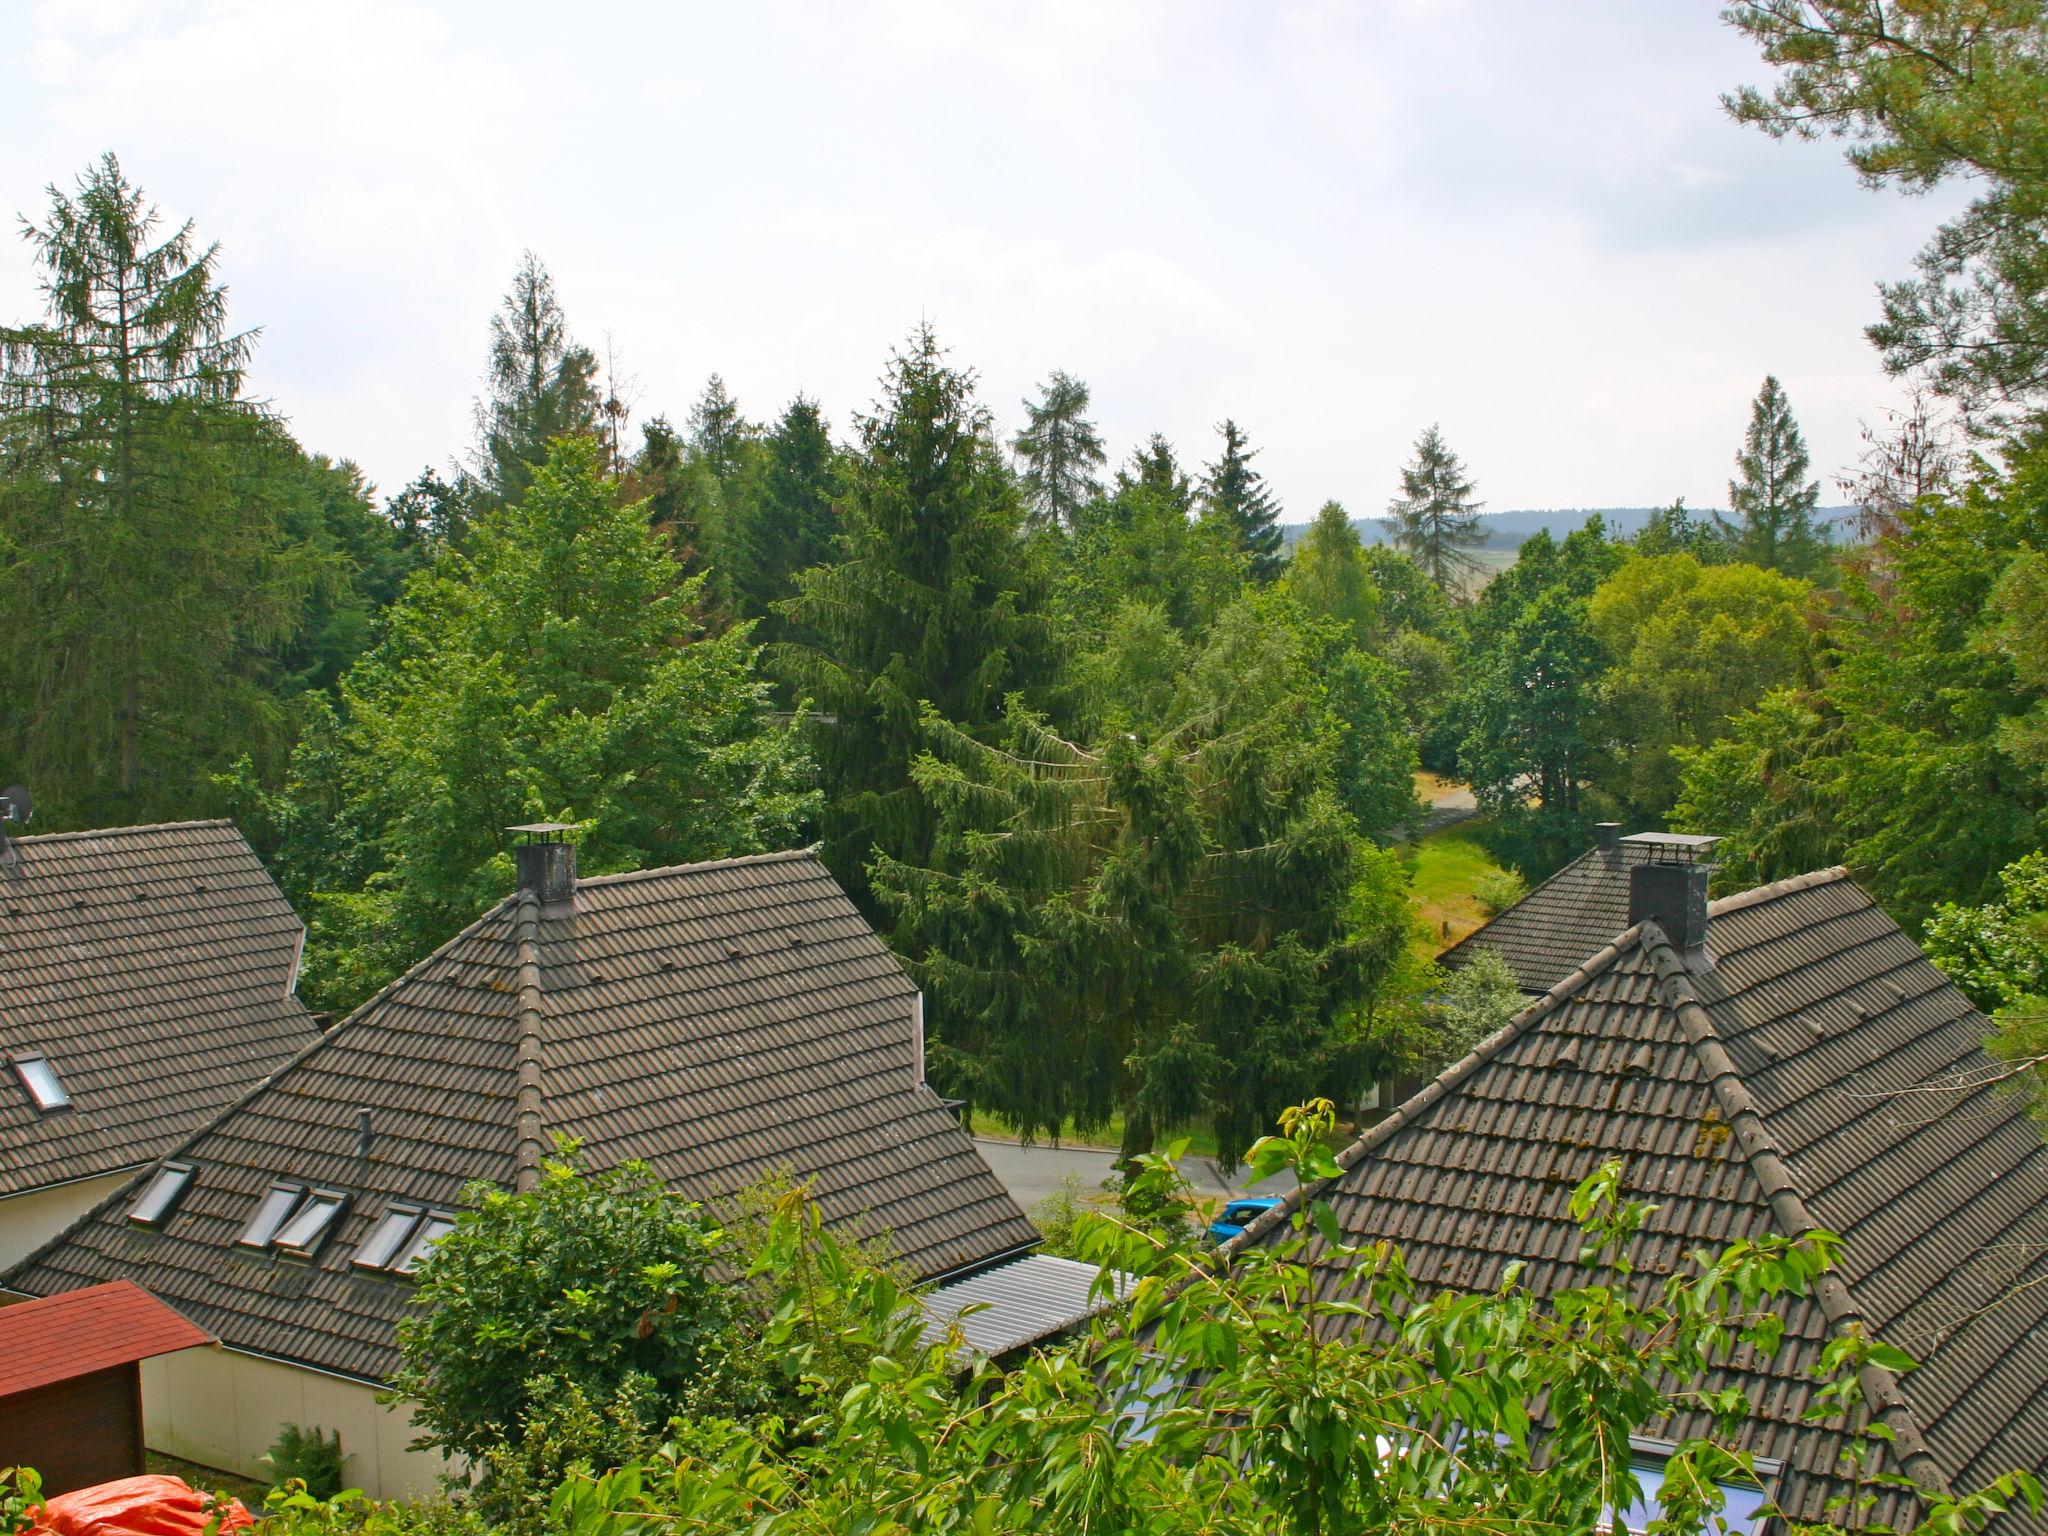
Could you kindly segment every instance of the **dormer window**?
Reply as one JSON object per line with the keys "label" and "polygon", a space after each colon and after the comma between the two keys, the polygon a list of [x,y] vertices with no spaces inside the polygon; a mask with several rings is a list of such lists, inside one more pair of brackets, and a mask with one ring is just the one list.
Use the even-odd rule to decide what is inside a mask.
{"label": "dormer window", "polygon": [[127,1213],[129,1221],[144,1227],[159,1228],[166,1222],[191,1185],[197,1170],[193,1164],[173,1161],[164,1163],[151,1177],[132,1203]]}
{"label": "dormer window", "polygon": [[358,1249],[352,1261],[357,1268],[400,1275],[411,1275],[431,1247],[455,1227],[457,1217],[454,1212],[395,1203],[375,1224]]}
{"label": "dormer window", "polygon": [[11,1064],[38,1111],[49,1112],[70,1107],[73,1101],[63,1087],[52,1064],[38,1052],[11,1056]]}

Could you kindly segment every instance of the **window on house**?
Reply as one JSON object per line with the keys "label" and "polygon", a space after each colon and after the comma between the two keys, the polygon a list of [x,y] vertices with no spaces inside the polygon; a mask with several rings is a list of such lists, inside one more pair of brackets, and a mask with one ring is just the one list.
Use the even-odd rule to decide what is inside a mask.
{"label": "window on house", "polygon": [[396,1274],[411,1275],[434,1244],[452,1230],[456,1223],[455,1214],[445,1211],[430,1211],[420,1223],[391,1267]]}
{"label": "window on house", "polygon": [[426,1213],[420,1206],[393,1205],[380,1217],[353,1256],[352,1263],[361,1269],[380,1270],[389,1268],[417,1224]]}
{"label": "window on house", "polygon": [[258,1250],[268,1248],[287,1219],[307,1192],[304,1186],[280,1181],[272,1185],[262,1198],[252,1219],[237,1241],[238,1245]]}
{"label": "window on house", "polygon": [[273,1240],[278,1249],[299,1258],[312,1259],[350,1202],[350,1196],[339,1191],[315,1189],[309,1191],[278,1230]]}
{"label": "window on house", "polygon": [[159,1227],[166,1221],[186,1192],[197,1172],[194,1164],[178,1162],[166,1162],[156,1170],[132,1203],[127,1214],[130,1221],[142,1226]]}
{"label": "window on house", "polygon": [[11,1058],[12,1065],[37,1109],[45,1112],[69,1107],[72,1101],[60,1081],[52,1064],[39,1053],[20,1054]]}

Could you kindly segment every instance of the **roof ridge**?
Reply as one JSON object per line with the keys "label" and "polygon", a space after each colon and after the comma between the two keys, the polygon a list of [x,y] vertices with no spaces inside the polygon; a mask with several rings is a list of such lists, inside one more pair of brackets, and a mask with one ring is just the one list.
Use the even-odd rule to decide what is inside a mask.
{"label": "roof ridge", "polygon": [[[1413,1120],[1418,1112],[1435,1104],[1522,1034],[1570,998],[1584,984],[1610,967],[1639,941],[1645,925],[1638,924],[1622,932],[1544,994],[1514,1016],[1510,1021],[1410,1096],[1386,1118],[1360,1134],[1335,1158],[1341,1175],[1356,1165],[1368,1152]],[[1320,1195],[1337,1181],[1326,1177],[1308,1186],[1300,1185],[1216,1251],[1223,1260],[1262,1239],[1309,1199]]]}
{"label": "roof ridge", "polygon": [[[1749,1088],[1699,994],[1683,959],[1661,927],[1651,920],[1642,925],[1644,951],[1656,973],[1660,998],[1673,1012],[1704,1074],[1709,1091],[1768,1204],[1774,1221],[1786,1236],[1796,1239],[1816,1230],[1828,1230],[1808,1207],[1788,1161],[1779,1150],[1763,1108]],[[1927,1445],[1918,1420],[1895,1373],[1873,1362],[1858,1370],[1866,1400],[1889,1432],[1898,1467],[1921,1484],[1946,1493],[1949,1482]],[[1816,1278],[1812,1292],[1836,1335],[1869,1330],[1869,1323],[1841,1272],[1830,1268]],[[1797,877],[1743,895],[1764,899],[1846,878],[1846,871],[1838,869]]]}
{"label": "roof ridge", "polygon": [[543,1095],[541,1050],[543,1018],[539,942],[540,904],[534,892],[522,890],[517,899],[512,935],[517,958],[518,998],[516,1045],[517,1083],[515,1102],[515,1190],[524,1193],[537,1187],[544,1148],[541,1132]]}
{"label": "roof ridge", "polygon": [[759,854],[734,856],[718,859],[591,876],[578,876],[577,888],[593,885],[605,885],[734,867],[817,857],[821,844],[814,843],[800,848]]}
{"label": "roof ridge", "polygon": [[232,819],[223,817],[92,829],[80,829],[61,832],[26,834],[7,833],[8,841],[18,844],[37,844],[71,839],[96,838],[189,829],[226,827],[239,831]]}
{"label": "roof ridge", "polygon": [[1771,900],[1826,884],[1852,880],[1847,866],[1839,865],[1789,877],[1709,902],[1709,918],[1743,910]]}

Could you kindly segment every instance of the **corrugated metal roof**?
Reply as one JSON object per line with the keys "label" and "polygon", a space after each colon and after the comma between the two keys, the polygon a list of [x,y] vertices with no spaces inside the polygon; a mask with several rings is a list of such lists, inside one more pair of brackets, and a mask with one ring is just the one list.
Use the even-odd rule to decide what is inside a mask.
{"label": "corrugated metal roof", "polygon": [[[317,1037],[316,1023],[291,992],[304,928],[272,879],[232,823],[212,821],[9,838],[19,863],[0,875],[0,1197],[133,1167],[157,1158]],[[8,1056],[40,1053],[70,1098],[70,1108],[40,1112],[4,1061]]]}
{"label": "corrugated metal roof", "polygon": [[[1787,1463],[1779,1497],[1797,1518],[1825,1520],[1827,1501],[1848,1490],[1838,1464],[1846,1439],[1840,1421],[1806,1422],[1818,1356],[1842,1315],[1854,1315],[1922,1363],[1903,1378],[1898,1424],[1902,1455],[1915,1436],[1954,1487],[1976,1487],[2004,1470],[2048,1466],[2048,1150],[2023,1101],[1992,1084],[1998,1070],[1980,1049],[1990,1025],[1844,872],[1830,870],[1716,902],[1710,910],[1709,962],[1688,966],[1652,924],[1620,934],[1474,1054],[1453,1066],[1341,1155],[1342,1177],[1309,1193],[1329,1201],[1349,1240],[1398,1243],[1418,1281],[1471,1292],[1496,1285],[1508,1262],[1526,1262],[1525,1282],[1542,1292],[1588,1282],[1567,1203],[1575,1184],[1612,1156],[1624,1160],[1628,1194],[1656,1205],[1632,1254],[1644,1285],[1657,1285],[1694,1251],[1778,1231],[1792,1209],[1846,1239],[1839,1289],[1784,1303],[1786,1343],[1770,1360],[1739,1355],[1721,1379],[1744,1387],[1754,1406],[1745,1448]],[[1279,1228],[1292,1201],[1246,1234],[1265,1241]],[[1874,1519],[1902,1518],[1895,1495],[1881,1491]],[[1659,1433],[1704,1433],[1708,1421],[1691,1416]],[[2039,1531],[2042,1523],[2017,1517],[1999,1529]],[[1341,1292],[1345,1277],[1332,1265],[1323,1282]]]}
{"label": "corrugated metal roof", "polygon": [[[928,1318],[922,1335],[928,1344],[940,1343],[956,1325],[971,1352],[995,1357],[1049,1338],[1079,1324],[1112,1302],[1114,1298],[1095,1299],[1095,1289],[1102,1272],[1092,1265],[1050,1255],[1034,1254],[1017,1258],[936,1288],[919,1298]],[[1117,1275],[1113,1280],[1115,1298],[1127,1295],[1132,1283],[1129,1276]],[[962,1317],[967,1308],[981,1309]]]}
{"label": "corrugated metal roof", "polygon": [[[572,915],[534,919],[532,902],[509,898],[371,1000],[311,1050],[177,1151],[200,1170],[183,1201],[159,1232],[135,1230],[121,1195],[7,1277],[15,1288],[40,1295],[115,1277],[133,1277],[213,1329],[229,1344],[376,1381],[395,1366],[394,1326],[411,1288],[354,1270],[349,1257],[392,1202],[458,1207],[471,1180],[513,1185],[517,1153],[520,913],[538,940],[540,1133],[577,1137],[591,1167],[643,1159],[670,1185],[707,1202],[784,1171],[808,1181],[826,1219],[856,1234],[885,1235],[913,1273],[935,1277],[1030,1247],[1038,1235],[936,1094],[917,1079],[913,984],[813,854],[799,852],[582,880]],[[262,1193],[279,1177],[348,1191],[356,1198],[314,1264],[253,1263],[233,1247]],[[369,1154],[359,1155],[360,1109],[372,1111]]]}

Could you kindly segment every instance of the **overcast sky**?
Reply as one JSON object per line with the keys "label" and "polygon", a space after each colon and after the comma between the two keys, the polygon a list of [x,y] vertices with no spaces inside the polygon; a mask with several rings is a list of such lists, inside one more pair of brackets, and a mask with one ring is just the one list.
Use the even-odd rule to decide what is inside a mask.
{"label": "overcast sky", "polygon": [[[236,325],[263,328],[252,379],[312,449],[357,460],[386,491],[466,448],[491,311],[526,246],[553,270],[578,339],[614,350],[642,415],[681,417],[714,369],[758,420],[799,390],[818,396],[843,435],[895,341],[929,316],[1009,433],[1034,382],[1056,367],[1085,378],[1113,457],[1164,430],[1189,461],[1209,458],[1224,415],[1244,423],[1292,520],[1334,496],[1360,515],[1382,510],[1417,431],[1437,420],[1494,508],[1721,503],[1751,399],[1767,371],[1784,381],[1831,501],[1863,420],[1899,399],[1864,338],[1879,279],[1898,276],[1951,202],[1862,191],[1834,145],[1777,145],[1726,120],[1717,93],[1766,72],[1709,0],[1379,0],[1375,3],[697,3],[594,4],[0,0],[0,207],[40,215],[45,192],[109,147],[163,208],[219,242]],[[0,316],[25,319],[39,307],[26,246],[0,244]]]}

